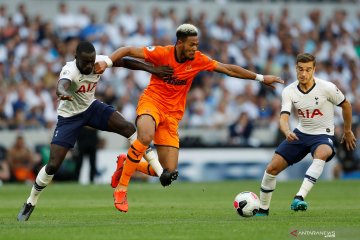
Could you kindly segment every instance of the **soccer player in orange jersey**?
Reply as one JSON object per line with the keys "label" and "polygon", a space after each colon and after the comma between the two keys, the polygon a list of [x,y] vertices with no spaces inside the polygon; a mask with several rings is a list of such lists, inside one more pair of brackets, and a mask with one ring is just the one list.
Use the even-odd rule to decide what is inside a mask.
{"label": "soccer player in orange jersey", "polygon": [[95,67],[96,73],[101,73],[114,62],[126,56],[144,59],[148,62],[152,63],[156,66],[163,65],[167,65],[173,68],[174,72],[172,76],[164,80],[152,75],[150,83],[143,93],[139,100],[137,108],[137,119],[136,123],[138,132],[137,140],[130,146],[119,183],[114,192],[114,202],[115,206],[119,211],[128,212],[127,191],[128,185],[131,177],[136,170],[137,166],[149,144],[153,141],[156,146],[160,162],[164,169],[164,171],[160,178],[163,185],[169,185],[177,176],[177,171],[179,151],[178,122],[182,119],[184,112],[187,94],[194,78],[200,71],[214,71],[226,74],[230,76],[244,79],[257,80],[266,85],[273,87],[273,83],[284,83],[281,79],[275,76],[269,75],[260,75],[247,70],[235,65],[220,63],[212,59],[198,51],[199,41],[197,28],[190,24],[182,24],[177,29],[176,34],[177,40],[175,46],[125,47],[121,47],[114,52],[107,61],[98,62]]}

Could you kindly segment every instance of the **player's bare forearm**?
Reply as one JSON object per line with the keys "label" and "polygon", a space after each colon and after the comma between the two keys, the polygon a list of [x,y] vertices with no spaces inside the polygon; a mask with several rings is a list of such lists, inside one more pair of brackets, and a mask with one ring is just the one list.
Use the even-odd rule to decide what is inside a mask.
{"label": "player's bare forearm", "polygon": [[288,119],[289,118],[288,114],[281,114],[280,117],[279,123],[279,127],[281,131],[285,136],[291,131],[289,126]]}
{"label": "player's bare forearm", "polygon": [[298,140],[298,138],[296,134],[292,131],[290,130],[289,123],[289,115],[285,113],[282,113],[280,116],[280,129],[283,133],[285,136],[287,141],[291,142],[297,140]]}
{"label": "player's bare forearm", "polygon": [[115,62],[113,66],[118,67],[124,67],[133,70],[142,70],[148,72],[157,76],[162,79],[166,79],[173,75],[173,70],[174,69],[169,66],[158,66],[156,67],[152,65],[138,60],[130,57],[125,57]]}
{"label": "player's bare forearm", "polygon": [[283,84],[285,82],[278,77],[271,75],[265,75],[257,74],[251,71],[245,69],[239,66],[230,64],[225,64],[218,62],[216,68],[215,66],[215,71],[218,72],[223,73],[229,76],[244,79],[250,79],[255,80],[255,79],[270,87],[274,89],[276,87],[272,84],[274,83],[279,83]]}
{"label": "player's bare forearm", "polygon": [[110,55],[110,59],[111,59],[113,63],[119,61],[117,60],[124,58],[122,57],[128,56],[138,58],[144,58],[144,54],[142,49],[141,48],[131,47],[123,47],[119,48],[114,52]]}
{"label": "player's bare forearm", "polygon": [[348,151],[353,151],[356,147],[356,139],[354,134],[351,129],[352,123],[352,108],[350,102],[347,100],[345,100],[341,105],[342,109],[342,113],[344,122],[344,133],[340,142],[345,144]]}
{"label": "player's bare forearm", "polygon": [[345,100],[341,105],[342,109],[342,113],[344,122],[344,132],[348,132],[351,131],[352,123],[352,108],[351,103],[347,100]]}
{"label": "player's bare forearm", "polygon": [[106,69],[106,68],[114,66],[116,66],[114,67],[121,66],[125,63],[121,59],[127,56],[131,57],[144,59],[145,58],[144,53],[142,48],[132,47],[121,47],[111,54],[111,56],[106,59],[102,61],[96,62],[94,66],[94,73],[98,74],[102,74]]}
{"label": "player's bare forearm", "polygon": [[227,75],[233,77],[245,79],[250,79],[254,80],[256,76],[256,73],[250,71],[243,68],[239,66],[230,64],[226,64],[218,63],[217,68],[216,66],[215,71],[226,74]]}
{"label": "player's bare forearm", "polygon": [[152,69],[153,69],[151,65],[138,60],[131,57],[125,57],[118,60],[113,63],[113,67],[124,67],[133,70],[141,70],[146,71],[151,73]]}

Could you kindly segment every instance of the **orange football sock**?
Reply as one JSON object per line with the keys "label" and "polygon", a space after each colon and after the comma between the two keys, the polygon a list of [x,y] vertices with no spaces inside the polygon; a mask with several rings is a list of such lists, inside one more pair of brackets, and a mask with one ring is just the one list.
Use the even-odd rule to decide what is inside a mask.
{"label": "orange football sock", "polygon": [[138,165],[136,170],[141,172],[147,175],[153,176],[157,176],[156,172],[154,170],[148,162],[144,161],[140,161]]}
{"label": "orange football sock", "polygon": [[128,150],[127,157],[127,158],[125,162],[122,175],[120,179],[119,184],[124,186],[128,186],[132,175],[134,174],[141,159],[147,148],[147,146],[143,145],[137,138]]}

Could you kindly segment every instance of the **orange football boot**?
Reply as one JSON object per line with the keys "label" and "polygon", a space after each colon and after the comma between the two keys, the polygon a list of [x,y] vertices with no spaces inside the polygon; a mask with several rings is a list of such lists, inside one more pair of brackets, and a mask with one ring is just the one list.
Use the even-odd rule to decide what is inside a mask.
{"label": "orange football boot", "polygon": [[121,175],[123,170],[124,161],[126,160],[126,154],[120,154],[117,158],[117,167],[115,171],[112,176],[111,180],[111,184],[112,188],[116,188],[120,180]]}
{"label": "orange football boot", "polygon": [[128,191],[115,191],[113,195],[114,198],[114,202],[115,208],[122,212],[127,212],[128,210],[127,192]]}

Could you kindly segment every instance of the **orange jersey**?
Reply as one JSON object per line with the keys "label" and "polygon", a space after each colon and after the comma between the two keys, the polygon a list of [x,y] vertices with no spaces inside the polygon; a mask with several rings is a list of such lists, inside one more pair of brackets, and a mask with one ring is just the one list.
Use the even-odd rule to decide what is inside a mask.
{"label": "orange jersey", "polygon": [[163,80],[152,74],[148,87],[144,90],[144,94],[140,97],[147,99],[145,100],[154,102],[159,109],[165,113],[170,114],[177,119],[181,119],[184,113],[187,94],[191,86],[193,80],[198,73],[202,71],[213,71],[218,63],[197,50],[193,60],[188,60],[182,63],[177,62],[175,56],[175,46],[158,46],[152,47],[144,47],[143,49],[146,61],[152,63],[156,66],[161,66],[168,65],[175,69],[171,79]]}

